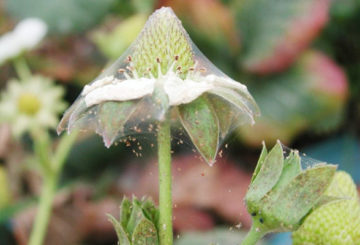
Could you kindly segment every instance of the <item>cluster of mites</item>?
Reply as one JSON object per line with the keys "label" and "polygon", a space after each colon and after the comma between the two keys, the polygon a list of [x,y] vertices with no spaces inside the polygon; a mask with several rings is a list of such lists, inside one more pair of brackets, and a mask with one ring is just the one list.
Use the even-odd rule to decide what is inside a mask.
{"label": "cluster of mites", "polygon": [[[126,62],[130,65],[127,65],[125,69],[123,68],[118,69],[119,73],[124,75],[128,80],[132,77],[128,74],[130,73],[134,78],[139,78],[139,74],[138,76],[136,69],[133,66],[133,61],[132,56],[128,55],[125,61]],[[193,73],[196,72],[205,73],[207,70],[203,67],[197,68],[197,62],[195,62],[194,66],[189,68],[188,69],[187,71],[183,71],[182,67],[181,66],[177,66],[176,68],[176,72],[177,74],[181,74],[185,72]],[[175,65],[179,60],[179,55],[175,55],[174,57],[174,61],[173,62],[168,69],[168,71],[172,71]],[[144,76],[148,76],[153,79],[152,68],[150,67],[148,68],[147,68],[143,75]],[[161,60],[158,56],[156,59],[156,63],[158,64],[158,74],[162,74],[161,67]]]}

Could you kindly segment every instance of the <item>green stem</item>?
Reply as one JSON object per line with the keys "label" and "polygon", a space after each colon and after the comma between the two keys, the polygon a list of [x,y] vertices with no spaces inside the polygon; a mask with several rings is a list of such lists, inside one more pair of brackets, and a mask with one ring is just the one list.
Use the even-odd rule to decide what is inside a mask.
{"label": "green stem", "polygon": [[54,156],[50,155],[49,150],[50,141],[47,132],[34,130],[33,129],[32,134],[34,141],[34,149],[42,168],[44,183],[38,206],[38,210],[30,237],[28,245],[39,245],[43,244],[44,237],[45,237],[51,213],[52,203],[55,196],[58,180],[64,166],[65,160],[69,153],[71,148],[75,141],[78,134],[75,132],[69,135],[66,134],[62,136]]}
{"label": "green stem", "polygon": [[267,232],[261,229],[256,225],[253,224],[251,228],[242,242],[241,245],[255,245]]}
{"label": "green stem", "polygon": [[38,207],[38,211],[33,227],[28,245],[41,245],[43,242],[47,228],[51,212],[53,199],[54,199],[56,188],[58,178],[54,175],[48,176],[45,180],[40,199],[40,202]]}
{"label": "green stem", "polygon": [[31,72],[25,60],[22,56],[16,57],[18,58],[13,59],[13,64],[16,72],[20,79],[20,80],[25,81],[31,76]]}
{"label": "green stem", "polygon": [[172,181],[171,164],[171,140],[170,121],[167,117],[160,125],[158,133],[158,147],[159,181],[159,222],[158,226],[159,232],[160,245],[172,245],[173,243],[172,213],[172,196],[171,185]]}

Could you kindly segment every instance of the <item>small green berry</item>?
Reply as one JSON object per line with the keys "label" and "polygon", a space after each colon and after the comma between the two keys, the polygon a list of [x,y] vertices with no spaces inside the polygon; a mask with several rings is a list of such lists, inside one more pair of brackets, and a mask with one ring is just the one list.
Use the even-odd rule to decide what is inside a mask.
{"label": "small green berry", "polygon": [[320,245],[351,245],[360,244],[360,203],[356,187],[350,175],[342,171],[336,172],[336,174],[331,184],[325,193],[328,196],[336,196],[345,199],[332,202],[316,209],[306,217],[303,223],[297,231],[293,233],[293,245],[309,245],[313,244]]}

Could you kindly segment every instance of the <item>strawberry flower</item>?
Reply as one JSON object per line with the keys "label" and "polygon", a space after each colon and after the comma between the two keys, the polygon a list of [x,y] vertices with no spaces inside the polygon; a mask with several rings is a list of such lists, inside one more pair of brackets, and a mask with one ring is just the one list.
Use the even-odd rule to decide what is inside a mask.
{"label": "strawberry flower", "polygon": [[0,65],[7,60],[15,57],[19,55],[26,50],[30,50],[36,47],[44,37],[47,31],[47,26],[45,22],[40,19],[36,18],[28,18],[23,20],[17,24],[13,31],[8,32],[0,37]]}
{"label": "strawberry flower", "polygon": [[103,137],[105,145],[109,147],[120,137],[135,133],[143,132],[141,124],[145,122],[160,122],[165,120],[167,114],[176,115],[199,152],[208,163],[213,163],[221,141],[234,127],[244,123],[254,124],[254,117],[258,112],[257,106],[245,85],[231,79],[215,67],[197,48],[192,42],[178,19],[170,8],[161,8],[151,15],[144,28],[138,37],[126,52],[112,65],[90,84],[85,86],[80,96],[65,114],[58,128],[59,133],[64,130],[71,131],[74,127],[83,130],[93,130]]}

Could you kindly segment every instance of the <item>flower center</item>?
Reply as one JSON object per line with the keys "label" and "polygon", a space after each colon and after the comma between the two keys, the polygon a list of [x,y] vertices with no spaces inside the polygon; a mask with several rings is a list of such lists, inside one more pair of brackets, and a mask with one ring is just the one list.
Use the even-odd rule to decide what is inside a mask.
{"label": "flower center", "polygon": [[36,114],[39,110],[41,106],[41,102],[40,101],[34,94],[28,93],[24,93],[20,95],[17,102],[18,106],[18,110],[22,113],[32,116]]}

